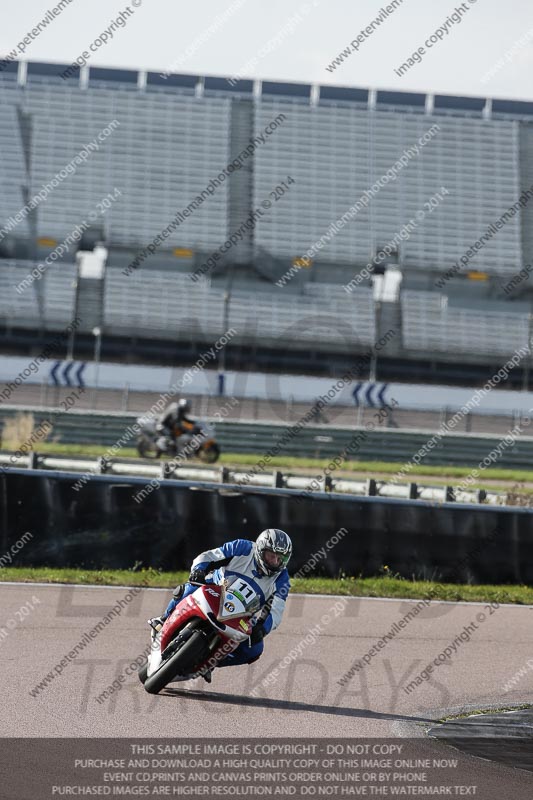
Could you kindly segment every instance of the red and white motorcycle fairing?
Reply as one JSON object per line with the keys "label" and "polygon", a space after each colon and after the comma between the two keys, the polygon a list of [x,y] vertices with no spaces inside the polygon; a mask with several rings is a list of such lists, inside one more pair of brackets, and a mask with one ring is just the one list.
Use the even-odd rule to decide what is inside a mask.
{"label": "red and white motorcycle fairing", "polygon": [[159,670],[170,665],[170,660],[177,660],[180,649],[180,641],[186,642],[191,635],[191,629],[202,636],[204,646],[201,661],[189,665],[190,669],[183,675],[183,664],[176,674],[168,678],[165,683],[190,680],[217,666],[230,653],[250,637],[252,630],[252,619],[260,609],[261,603],[255,589],[244,577],[232,576],[223,580],[222,584],[202,584],[193,593],[180,601],[159,632],[153,635],[151,651],[146,670],[146,678],[149,684]]}

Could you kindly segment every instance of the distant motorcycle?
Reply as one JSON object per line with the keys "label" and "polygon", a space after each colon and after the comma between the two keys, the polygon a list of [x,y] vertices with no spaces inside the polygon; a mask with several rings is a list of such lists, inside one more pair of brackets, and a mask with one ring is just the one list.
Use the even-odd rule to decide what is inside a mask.
{"label": "distant motorcycle", "polygon": [[204,674],[206,670],[212,670],[243,642],[248,640],[252,632],[251,618],[260,610],[261,604],[255,588],[244,577],[233,575],[222,579],[221,584],[192,584],[198,587],[193,593],[180,601],[159,632],[152,632],[151,652],[146,663],[139,671],[139,678],[148,693],[157,694],[170,682],[191,680]]}
{"label": "distant motorcycle", "polygon": [[[137,440],[137,451],[141,457],[156,459],[163,455],[173,458],[193,459],[197,458],[205,463],[213,464],[219,459],[221,450],[215,438],[214,427],[207,423],[198,423],[196,432],[189,434],[182,434],[175,441],[169,436],[161,436],[156,429],[156,419],[149,417],[140,417],[136,420],[141,430]],[[165,446],[161,447],[161,438],[163,438]]]}

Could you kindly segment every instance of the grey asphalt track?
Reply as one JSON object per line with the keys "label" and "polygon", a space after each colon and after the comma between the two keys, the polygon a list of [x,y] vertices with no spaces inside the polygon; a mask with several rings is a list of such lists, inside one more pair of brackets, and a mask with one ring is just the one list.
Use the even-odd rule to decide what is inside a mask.
{"label": "grey asphalt track", "polygon": [[[149,644],[147,618],[160,612],[167,602],[168,591],[144,589],[93,640],[56,676],[34,696],[30,694],[55,666],[128,592],[127,588],[66,587],[30,584],[0,584],[0,657],[2,665],[1,713],[3,737],[76,737],[223,736],[231,729],[240,737],[424,737],[434,721],[447,714],[530,702],[533,670],[526,666],[533,653],[533,616],[531,607],[502,606],[492,609],[481,604],[433,602],[400,628],[384,646],[343,687],[337,682],[378,640],[416,606],[416,601],[291,596],[281,628],[267,638],[264,656],[254,665],[215,670],[211,686],[200,680],[173,685],[156,698],[145,693],[134,671],[107,700],[96,700]],[[493,785],[513,789],[513,797],[533,797],[533,774],[471,758],[472,775],[490,777]],[[469,641],[461,640],[454,655],[408,692],[405,687],[473,622],[477,622]],[[503,686],[514,677],[515,685],[507,692]],[[23,619],[20,609],[28,603],[29,613]],[[447,751],[446,746],[436,741],[434,747]]]}

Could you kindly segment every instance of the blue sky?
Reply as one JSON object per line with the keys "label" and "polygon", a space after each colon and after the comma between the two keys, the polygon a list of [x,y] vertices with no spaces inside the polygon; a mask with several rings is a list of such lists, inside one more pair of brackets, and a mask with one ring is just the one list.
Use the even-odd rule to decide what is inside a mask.
{"label": "blue sky", "polygon": [[[533,100],[533,3],[529,0],[465,0],[464,4],[442,0],[396,0],[399,6],[359,43],[359,48],[332,72],[325,68],[379,15],[387,0],[267,0],[197,0],[193,4],[174,0],[128,0],[132,11],[124,27],[116,29],[108,42],[91,55],[91,65],[166,70],[174,66],[176,71],[220,75],[231,75],[381,88],[475,95]],[[25,57],[33,61],[72,62],[112,23],[127,4],[118,0],[74,0],[26,48]],[[56,3],[51,0],[28,0],[10,4],[0,27],[0,50],[3,55],[12,51]],[[400,78],[395,71],[463,4],[462,22],[448,25],[441,38]]]}

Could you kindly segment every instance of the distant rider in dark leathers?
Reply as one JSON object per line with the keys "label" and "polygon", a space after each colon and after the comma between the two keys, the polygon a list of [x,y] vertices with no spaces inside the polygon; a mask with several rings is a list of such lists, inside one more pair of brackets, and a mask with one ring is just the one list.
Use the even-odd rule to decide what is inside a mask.
{"label": "distant rider in dark leathers", "polygon": [[182,398],[177,402],[171,403],[162,413],[159,419],[156,427],[156,431],[159,435],[157,446],[161,452],[165,452],[168,448],[169,439],[174,447],[179,437],[185,434],[190,435],[194,435],[200,432],[200,428],[192,417],[187,416],[191,410],[191,404],[187,399]]}

